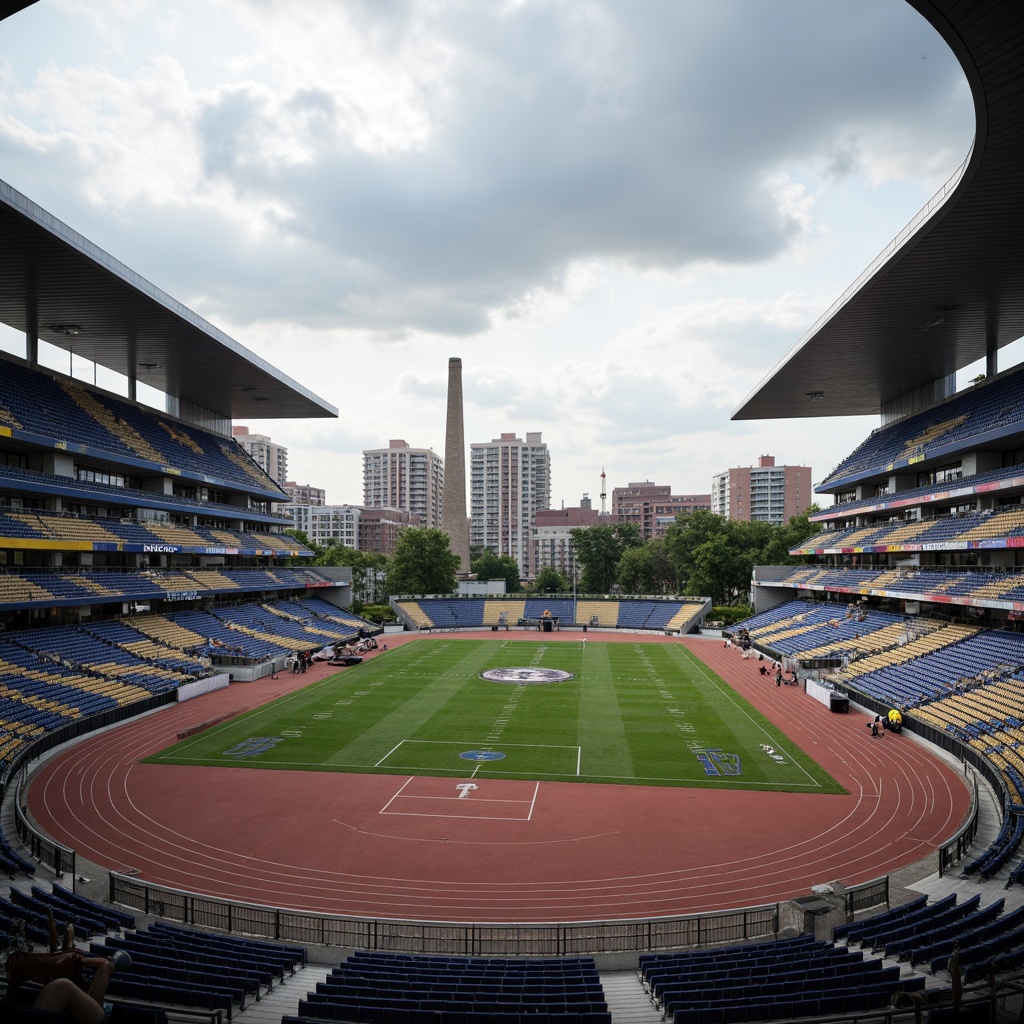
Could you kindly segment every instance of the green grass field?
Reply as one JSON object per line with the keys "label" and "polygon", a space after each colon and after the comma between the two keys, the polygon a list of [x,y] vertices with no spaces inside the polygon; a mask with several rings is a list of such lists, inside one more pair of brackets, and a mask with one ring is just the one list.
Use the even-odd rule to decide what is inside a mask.
{"label": "green grass field", "polygon": [[[148,759],[152,763],[460,777],[478,777],[837,793],[845,792],[825,771],[681,645],[571,643],[513,640],[432,640],[406,644],[185,740]],[[500,683],[479,678],[480,671],[505,667],[537,667],[574,673],[570,681],[541,684]]]}

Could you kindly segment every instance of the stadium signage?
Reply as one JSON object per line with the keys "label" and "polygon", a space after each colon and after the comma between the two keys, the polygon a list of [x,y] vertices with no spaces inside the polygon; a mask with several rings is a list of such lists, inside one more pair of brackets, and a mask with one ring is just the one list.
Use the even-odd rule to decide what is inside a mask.
{"label": "stadium signage", "polygon": [[143,544],[143,552],[160,553],[176,553],[181,551],[180,546],[163,544]]}

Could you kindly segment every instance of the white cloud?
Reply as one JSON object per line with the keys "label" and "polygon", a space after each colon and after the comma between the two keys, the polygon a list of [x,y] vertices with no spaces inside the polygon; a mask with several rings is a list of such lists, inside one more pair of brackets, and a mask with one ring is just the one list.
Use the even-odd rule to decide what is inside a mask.
{"label": "white cloud", "polygon": [[411,443],[443,447],[443,389],[448,355],[464,356],[469,440],[542,429],[554,456],[556,497],[574,501],[607,462],[610,485],[648,476],[687,491],[705,491],[711,473],[775,448],[780,461],[811,462],[820,478],[856,442],[843,425],[732,424],[727,414],[959,162],[969,146],[972,111],[961,70],[932,29],[907,5],[881,0],[842,5],[786,0],[722,0],[698,5],[662,0],[627,7],[604,0],[527,0],[491,5],[448,0],[180,0],[50,0],[3,22],[8,57],[0,79],[0,176],[341,409],[341,423],[262,423],[337,500],[360,499],[359,451],[404,435]]}

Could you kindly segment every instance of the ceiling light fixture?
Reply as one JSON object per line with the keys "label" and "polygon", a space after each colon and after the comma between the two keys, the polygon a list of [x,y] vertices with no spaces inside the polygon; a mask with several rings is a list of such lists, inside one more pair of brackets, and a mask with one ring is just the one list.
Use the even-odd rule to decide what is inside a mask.
{"label": "ceiling light fixture", "polygon": [[74,324],[52,324],[49,329],[56,333],[71,336],[76,336],[80,334],[82,329],[80,325]]}

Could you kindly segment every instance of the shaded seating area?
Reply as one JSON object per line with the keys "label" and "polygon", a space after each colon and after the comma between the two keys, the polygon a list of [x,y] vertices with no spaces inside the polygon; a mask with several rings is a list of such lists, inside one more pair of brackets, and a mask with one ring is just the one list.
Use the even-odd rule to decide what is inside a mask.
{"label": "shaded seating area", "polygon": [[610,1024],[610,1017],[594,961],[590,958],[523,960],[421,956],[359,951],[331,971],[330,976],[299,1002],[297,1014],[284,1017],[282,1024],[329,1020],[405,1024],[541,1024]]}
{"label": "shaded seating area", "polygon": [[257,1000],[307,959],[304,947],[217,935],[164,924],[156,924],[147,929],[108,937],[101,943],[92,943],[89,951],[94,955],[110,957],[116,949],[124,949],[130,953],[133,962],[131,974],[112,976],[108,991],[111,996],[165,1005],[221,1010],[230,1020],[235,1009],[244,1009],[249,1000]]}
{"label": "shaded seating area", "polygon": [[793,939],[715,949],[640,956],[640,976],[656,1007],[676,1024],[727,1024],[878,1009],[888,1005],[895,992],[924,991],[925,976],[903,973],[899,966],[886,966],[881,959],[865,957],[863,951],[814,940],[812,936],[800,936]]}
{"label": "shaded seating area", "polygon": [[25,433],[27,441],[48,438],[63,441],[72,439],[98,454],[113,456],[116,460],[160,470],[167,466],[180,467],[185,474],[259,490],[276,497],[280,492],[275,483],[229,439],[89,387],[78,381],[34,370],[13,361],[5,361],[0,380],[0,403],[9,413],[8,425],[16,439]]}
{"label": "shaded seating area", "polygon": [[240,556],[274,555],[292,557],[299,556],[312,557],[312,552],[289,535],[281,533],[216,530],[110,516],[86,516],[61,512],[6,509],[0,513],[0,539],[35,541],[40,549],[61,550],[71,547],[100,551],[121,550],[139,552],[170,547],[176,551],[201,554],[222,554],[227,547]]}
{"label": "shaded seating area", "polygon": [[35,874],[35,865],[20,855],[7,839],[5,835],[0,830],[0,871],[6,872],[11,879],[20,874],[31,876]]}
{"label": "shaded seating area", "polygon": [[62,886],[53,883],[51,890],[34,884],[28,893],[11,886],[9,904],[39,931],[46,933],[50,912],[60,927],[67,923],[73,924],[77,936],[84,937],[135,927],[135,918],[131,914],[96,902],[74,893]]}
{"label": "shaded seating area", "polygon": [[960,447],[979,434],[993,432],[999,435],[1011,435],[1020,431],[1024,414],[1024,381],[1020,374],[1008,373],[961,392],[931,408],[875,430],[827,476],[822,485],[829,487],[895,466],[908,465],[912,459],[937,455],[949,446]]}

